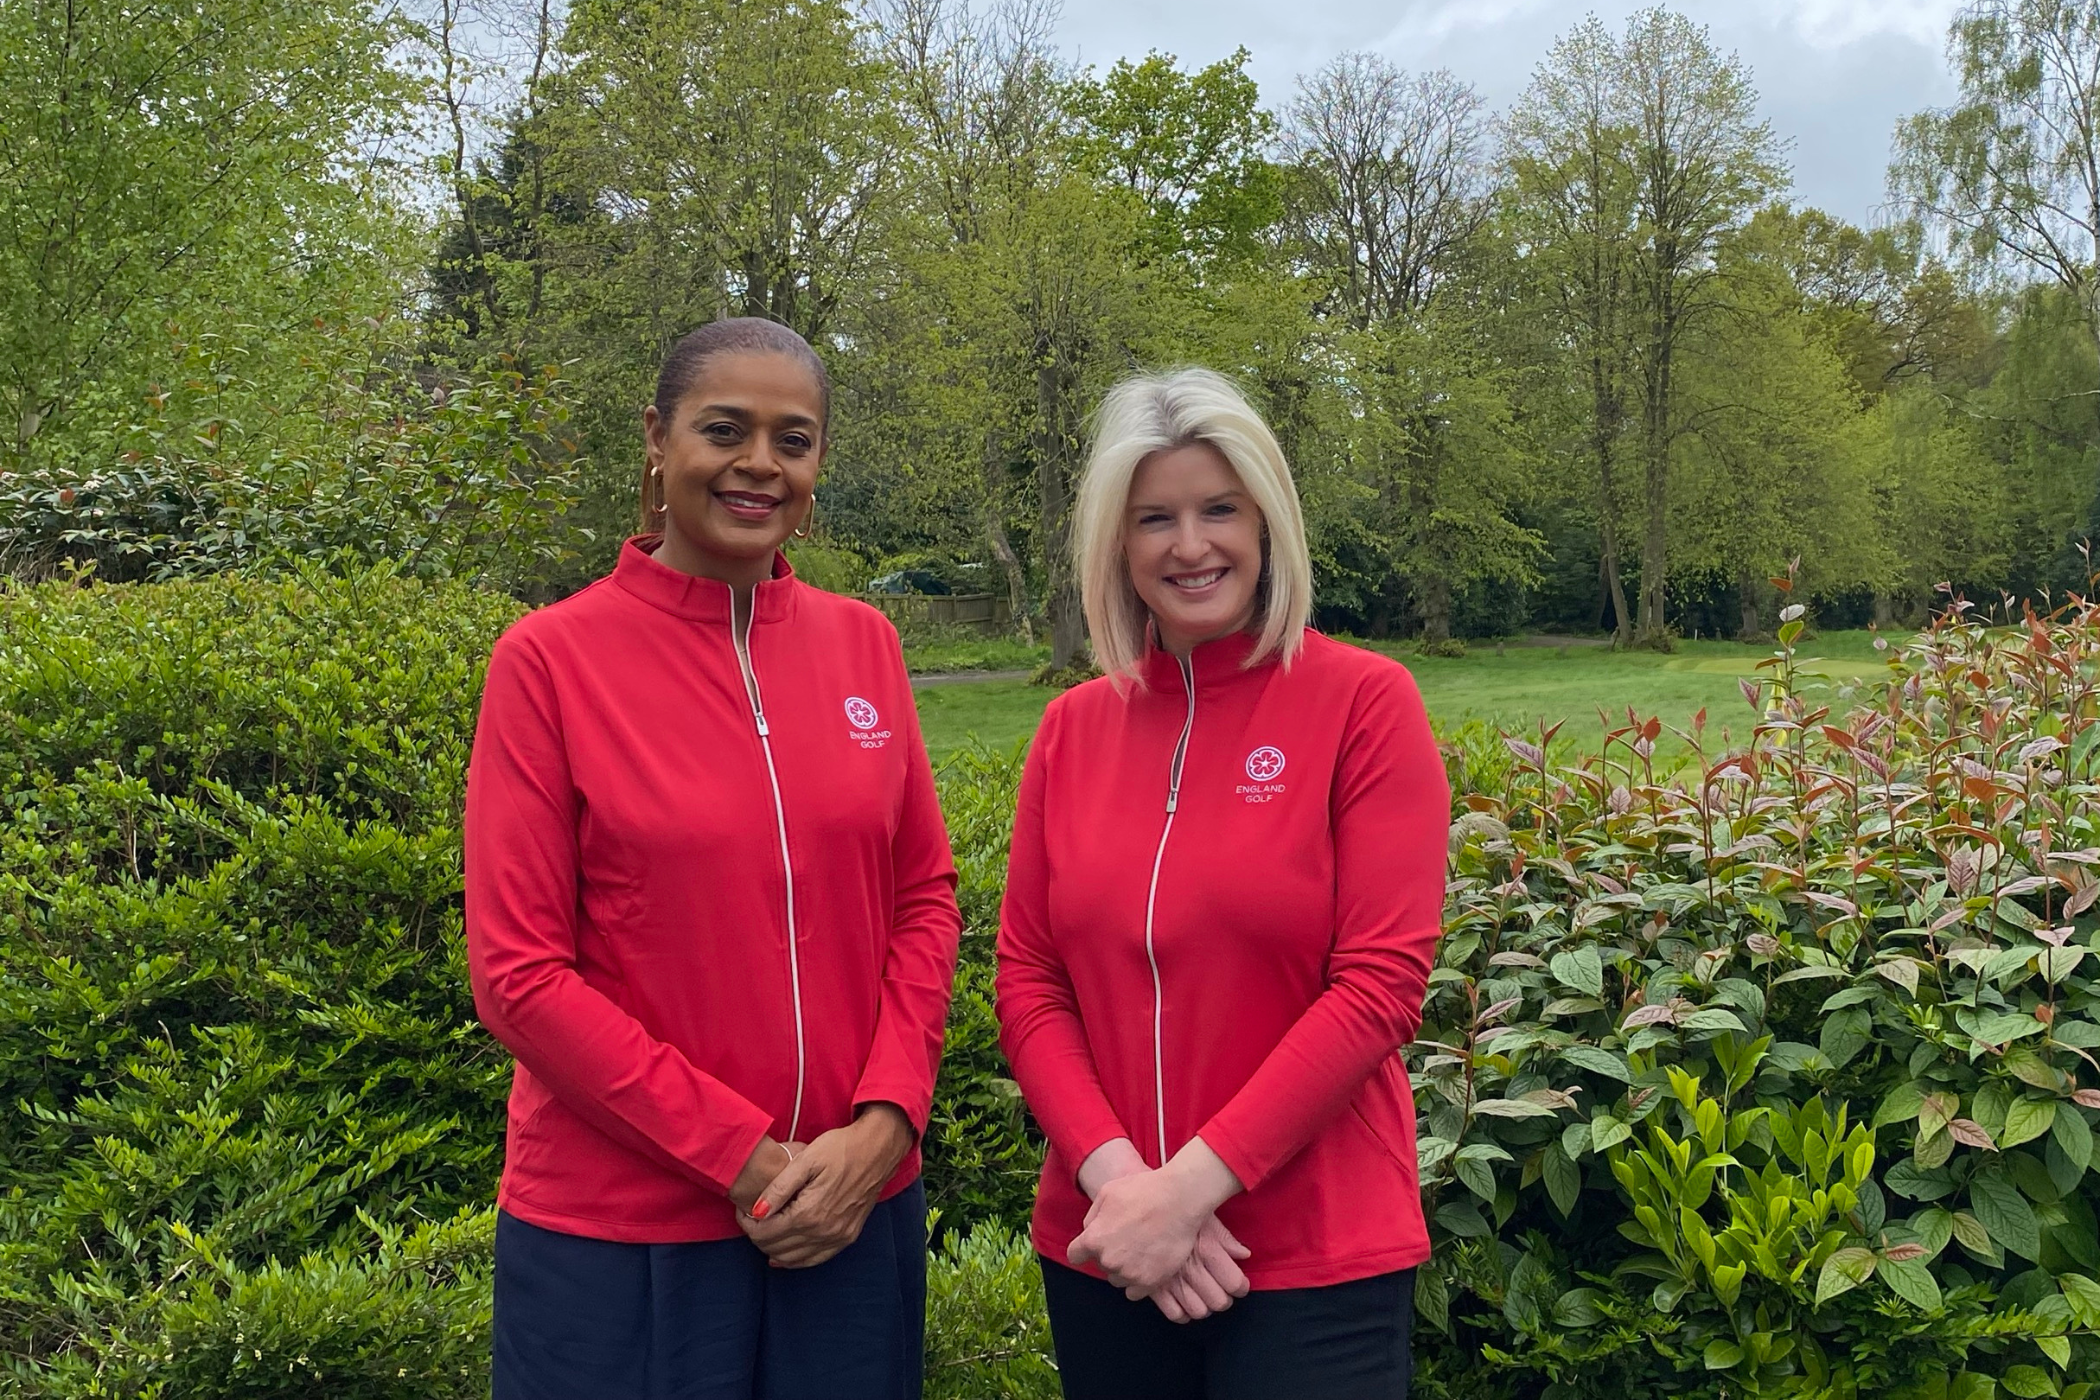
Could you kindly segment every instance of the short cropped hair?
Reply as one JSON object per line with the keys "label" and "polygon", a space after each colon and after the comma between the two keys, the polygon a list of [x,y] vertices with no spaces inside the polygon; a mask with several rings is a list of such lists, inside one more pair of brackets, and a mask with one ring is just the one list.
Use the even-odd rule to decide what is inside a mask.
{"label": "short cropped hair", "polygon": [[661,362],[654,399],[659,415],[668,420],[710,360],[729,353],[778,354],[797,361],[808,369],[817,387],[827,430],[831,396],[830,378],[819,356],[804,337],[787,325],[760,317],[730,317],[708,323],[690,331],[673,344]]}
{"label": "short cropped hair", "polygon": [[[731,317],[707,323],[687,333],[673,344],[661,362],[653,401],[660,419],[667,423],[674,418],[677,406],[715,357],[737,354],[778,354],[799,362],[809,371],[820,395],[823,433],[828,437],[832,386],[823,362],[805,338],[784,324],[757,317]],[[643,461],[639,486],[640,528],[645,534],[663,528],[651,505],[650,466]]]}
{"label": "short cropped hair", "polygon": [[1146,650],[1150,616],[1129,578],[1124,549],[1129,497],[1137,467],[1153,454],[1199,443],[1212,447],[1226,459],[1262,514],[1265,528],[1265,577],[1257,586],[1258,642],[1246,664],[1252,666],[1274,655],[1288,665],[1300,649],[1312,609],[1311,564],[1299,499],[1289,466],[1271,429],[1228,378],[1203,368],[1185,368],[1127,378],[1108,393],[1097,414],[1094,447],[1076,496],[1075,566],[1097,665],[1121,686],[1134,679]]}

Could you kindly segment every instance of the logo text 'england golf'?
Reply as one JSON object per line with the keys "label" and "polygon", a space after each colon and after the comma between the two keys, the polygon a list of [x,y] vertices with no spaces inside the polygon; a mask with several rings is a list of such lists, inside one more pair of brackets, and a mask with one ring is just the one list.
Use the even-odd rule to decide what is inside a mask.
{"label": "logo text 'england golf'", "polygon": [[866,731],[875,729],[880,721],[879,713],[875,706],[865,699],[858,696],[849,696],[844,702],[844,710],[850,725],[857,730]]}
{"label": "logo text 'england golf'", "polygon": [[1250,780],[1260,783],[1272,782],[1283,774],[1286,763],[1285,755],[1278,749],[1272,746],[1263,746],[1254,750],[1246,759],[1245,770]]}

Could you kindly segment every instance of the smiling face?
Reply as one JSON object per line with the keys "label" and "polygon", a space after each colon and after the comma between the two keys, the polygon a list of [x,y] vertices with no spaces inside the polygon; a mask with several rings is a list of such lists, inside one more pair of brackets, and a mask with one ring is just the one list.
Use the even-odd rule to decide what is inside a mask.
{"label": "smiling face", "polygon": [[1246,629],[1254,621],[1262,563],[1263,517],[1225,457],[1209,444],[1197,443],[1156,453],[1142,461],[1133,476],[1124,529],[1124,556],[1131,583],[1153,618],[1164,648],[1183,657],[1196,645]]}
{"label": "smiling face", "polygon": [[808,517],[825,448],[822,390],[806,365],[789,356],[770,352],[724,352],[708,359],[668,418],[652,404],[643,413],[649,464],[662,475],[664,541],[656,557],[671,568],[744,588],[769,576],[775,552]]}

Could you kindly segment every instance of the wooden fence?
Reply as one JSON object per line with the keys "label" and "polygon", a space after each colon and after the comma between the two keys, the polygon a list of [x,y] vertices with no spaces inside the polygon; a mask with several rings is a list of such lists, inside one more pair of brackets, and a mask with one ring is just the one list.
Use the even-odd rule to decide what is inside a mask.
{"label": "wooden fence", "polygon": [[987,593],[975,594],[935,595],[909,594],[862,594],[862,600],[881,610],[896,623],[913,621],[974,627],[988,633],[1002,633],[1012,624],[1010,600],[1006,595]]}

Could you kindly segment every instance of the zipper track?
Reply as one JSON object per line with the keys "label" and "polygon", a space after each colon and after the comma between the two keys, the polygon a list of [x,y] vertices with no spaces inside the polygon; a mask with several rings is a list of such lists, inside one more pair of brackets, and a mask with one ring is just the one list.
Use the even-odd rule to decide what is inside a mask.
{"label": "zipper track", "polygon": [[1153,1037],[1156,1122],[1159,1153],[1158,1165],[1163,1167],[1168,1159],[1164,1093],[1163,1052],[1163,995],[1161,977],[1154,942],[1154,913],[1163,858],[1174,823],[1184,764],[1195,717],[1195,685],[1190,661],[1179,659],[1188,702],[1186,718],[1174,752],[1170,770],[1170,785],[1165,808],[1165,818],[1150,878],[1145,915],[1145,944],[1154,990]]}
{"label": "zipper track", "polygon": [[758,680],[749,653],[749,632],[757,602],[755,590],[740,633],[732,619],[732,638],[745,683],[768,773],[776,819],[784,881],[789,965],[794,1015],[796,1061],[796,1088],[787,1141],[799,1140],[799,1120],[805,1091],[806,1065],[804,1017],[799,978],[799,954],[794,881],[784,807]]}

